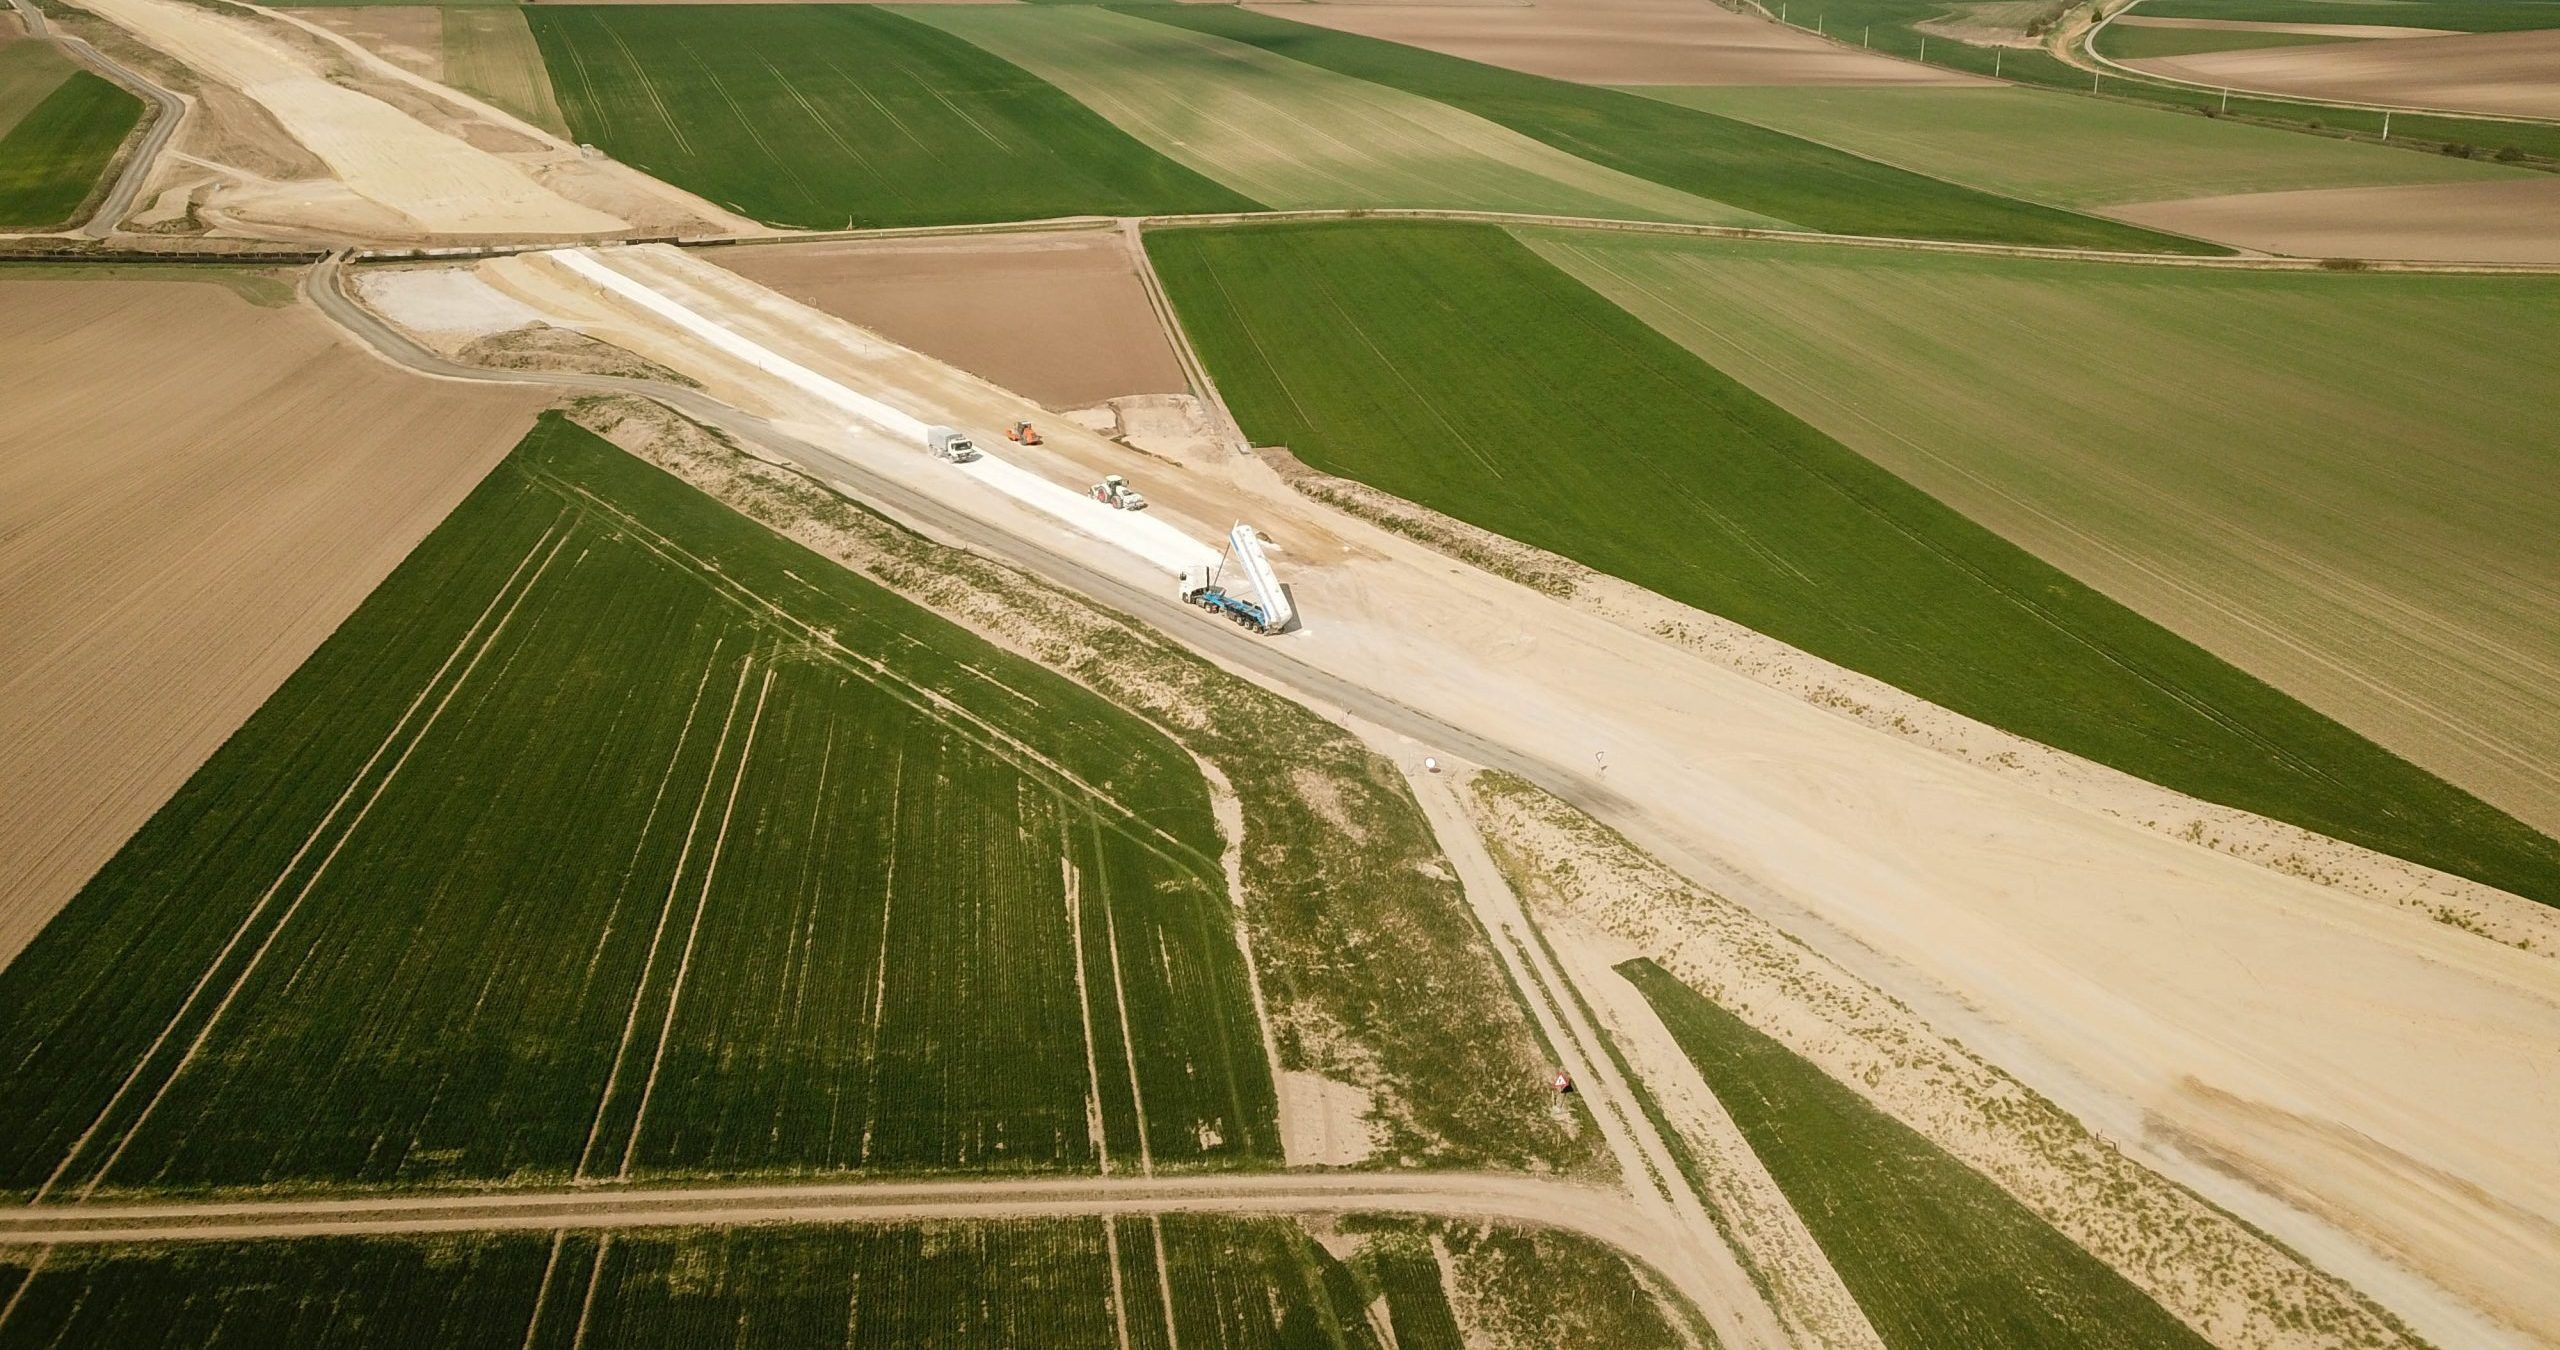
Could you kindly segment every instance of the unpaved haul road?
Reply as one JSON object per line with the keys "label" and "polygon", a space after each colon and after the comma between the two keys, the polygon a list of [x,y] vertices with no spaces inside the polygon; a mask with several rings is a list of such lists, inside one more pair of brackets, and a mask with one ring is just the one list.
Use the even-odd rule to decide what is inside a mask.
{"label": "unpaved haul road", "polygon": [[1387,1212],[1509,1221],[1578,1232],[1649,1263],[1660,1233],[1631,1210],[1623,1194],[1602,1187],[1519,1175],[1472,1173],[1263,1173],[1158,1177],[1108,1177],[544,1190],[481,1194],[230,1202],[45,1205],[0,1210],[0,1247],[492,1231],[633,1228],[751,1223],[832,1223],[1202,1212],[1280,1214]]}

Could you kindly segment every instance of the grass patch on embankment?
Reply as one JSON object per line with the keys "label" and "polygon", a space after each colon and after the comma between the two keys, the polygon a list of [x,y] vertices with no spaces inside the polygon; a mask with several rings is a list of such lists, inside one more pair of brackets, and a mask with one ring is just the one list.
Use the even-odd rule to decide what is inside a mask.
{"label": "grass patch on embankment", "polygon": [[1633,92],[1734,117],[1986,190],[2075,209],[2243,193],[2478,180],[2513,176],[2522,172],[2438,155],[2416,155],[2380,147],[2033,88],[1848,88],[1807,86],[1643,88]]}
{"label": "grass patch on embankment", "polygon": [[25,111],[0,139],[0,227],[43,228],[66,224],[79,212],[144,112],[141,101],[107,80],[80,69]]}
{"label": "grass patch on embankment", "polygon": [[2201,1347],[2207,1343],[2131,1283],[2066,1238],[1986,1178],[1771,1038],[1688,987],[1648,958],[1616,967],[1647,998],[1734,1121],[1885,1343],[1897,1350],[1956,1345],[1992,1350],[2060,1345],[2106,1348]]}
{"label": "grass patch on embankment", "polygon": [[1248,432],[1265,444],[1288,444],[1303,460],[1725,617],[1967,715],[2208,800],[2242,808],[2551,902],[2560,900],[2560,846],[2084,585],[1921,492],[1706,363],[1498,231],[1483,227],[1373,223],[1153,232],[1147,243],[1187,329]]}
{"label": "grass patch on embankment", "polygon": [[[165,1350],[219,1344],[289,1345],[317,1350],[482,1350],[687,1347],[1036,1346],[1169,1350],[1166,1287],[1173,1293],[1170,1321],[1183,1346],[1376,1350],[1366,1308],[1379,1294],[1373,1252],[1392,1258],[1445,1226],[1411,1223],[1419,1238],[1361,1237],[1348,1262],[1334,1256],[1298,1220],[1178,1215],[1121,1217],[512,1233],[56,1248],[9,1320],[4,1344],[78,1350]],[[1419,1258],[1428,1278],[1397,1278],[1387,1292],[1398,1328],[1456,1325],[1427,1246]],[[1589,1251],[1585,1266],[1629,1283],[1623,1259],[1554,1235],[1448,1226],[1450,1241]],[[1526,1306],[1569,1311],[1580,1289],[1542,1285],[1507,1293]],[[36,1258],[29,1249],[0,1250],[0,1304]],[[1547,1341],[1595,1349],[1668,1341]],[[1458,1343],[1398,1337],[1414,1350]]]}
{"label": "grass patch on embankment", "polygon": [[0,976],[0,1187],[24,1194],[60,1172],[53,1192],[343,1182],[390,1184],[779,1171],[1092,1169],[1102,1161],[1087,1125],[1091,1098],[1114,1167],[1135,1163],[1141,1113],[1154,1159],[1168,1166],[1257,1163],[1278,1155],[1273,1094],[1239,956],[1206,784],[1183,751],[1112,705],[861,580],[553,417],[471,495]]}
{"label": "grass patch on embankment", "polygon": [[1176,5],[1127,8],[1126,12],[1239,41],[1306,63],[1435,99],[1597,164],[1815,231],[2131,251],[2220,254],[2224,248],[1986,193],[1884,164],[1756,125],[1617,91],[1526,74],[1381,40],[1323,29],[1231,6]]}
{"label": "grass patch on embankment", "polygon": [[578,139],[731,209],[780,226],[835,228],[1027,220],[1082,214],[1120,215],[1252,209],[1258,204],[1165,157],[1035,76],[952,36],[872,6],[772,5],[544,7],[526,10],[560,106]]}

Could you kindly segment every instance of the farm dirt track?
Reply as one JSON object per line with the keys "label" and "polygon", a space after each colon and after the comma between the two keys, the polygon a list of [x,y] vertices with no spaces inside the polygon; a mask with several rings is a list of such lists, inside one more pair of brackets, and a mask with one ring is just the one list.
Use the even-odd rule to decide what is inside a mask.
{"label": "farm dirt track", "polygon": [[1144,289],[1126,240],[1116,231],[1091,230],[864,242],[832,242],[741,247],[703,254],[705,258],[784,294],[1057,409],[1083,408],[1121,395],[1185,392],[1184,375]]}
{"label": "farm dirt track", "polygon": [[2277,94],[2507,116],[2560,118],[2560,28],[2204,53],[2127,62],[2131,68],[2197,83]]}
{"label": "farm dirt track", "polygon": [[2560,177],[2539,175],[2500,181],[2325,189],[2220,196],[2107,207],[2102,214],[2127,222],[2270,252],[2304,257],[2385,258],[2426,261],[2560,264]]}
{"label": "farm dirt track", "polygon": [[1303,23],[1390,40],[1526,72],[1592,84],[1989,86],[1977,77],[1858,52],[1755,16],[1739,14],[1703,0],[1542,0],[1532,4],[1467,5],[1333,4],[1250,5],[1254,10]]}
{"label": "farm dirt track", "polygon": [[[1608,618],[1554,602],[1297,496],[1258,462],[1230,457],[1169,468],[1072,434],[1024,463],[1061,481],[1138,463],[1161,516],[1205,539],[1243,510],[1273,539],[1309,625],[1276,644],[1210,625],[1184,639],[1442,749],[1556,785],[1671,862],[1759,909],[1800,919],[1799,931],[2083,1117],[2140,1157],[2374,1288],[2429,1326],[2477,1327],[2458,1299],[2406,1274],[2404,1260],[2468,1298],[2513,1299],[2560,1249],[2538,1237],[2560,1206],[2560,1159],[2490,1123],[2547,1117],[2555,1106],[2524,1048],[2560,1035],[2560,980],[2549,958],[2507,950],[2394,905],[2242,863],[2133,823],[2179,810],[2150,788],[2093,777],[2064,801],[2048,783],[1988,772],[1863,726]],[[766,444],[847,490],[1142,613],[1161,600],[1163,578],[1142,560],[1020,508],[620,308],[538,276],[537,258],[486,265],[530,303],[597,320],[789,439]],[[801,306],[724,285],[711,292],[654,249],[607,256],[798,359],[933,416],[982,426],[1027,405],[907,358],[857,353]],[[2310,1126],[2313,1147],[2246,1127],[2196,1083]],[[2411,1234],[2396,1226],[2413,1205],[2438,1205],[2462,1220]],[[2329,1121],[2367,1141],[2349,1160],[2323,1131]],[[2268,997],[2254,971],[2288,971],[2282,998]],[[2548,934],[2549,911],[2511,901],[2522,921]],[[2463,1008],[2466,1036],[2440,1034],[2447,1008]],[[2560,1310],[2523,1308],[2509,1314],[2560,1327]],[[1406,599],[1426,591],[1449,601],[1419,612]]]}
{"label": "farm dirt track", "polygon": [[12,862],[0,876],[0,966],[6,962],[514,443],[545,398],[538,391],[466,389],[387,370],[306,310],[259,310],[219,286],[187,282],[15,279],[0,277],[0,343],[12,372],[0,444],[0,623],[12,636],[0,649],[0,830]]}

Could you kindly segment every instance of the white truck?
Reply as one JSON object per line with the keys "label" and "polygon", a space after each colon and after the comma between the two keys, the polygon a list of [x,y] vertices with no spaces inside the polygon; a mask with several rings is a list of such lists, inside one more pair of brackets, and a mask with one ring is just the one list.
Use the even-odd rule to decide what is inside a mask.
{"label": "white truck", "polygon": [[980,453],[967,435],[953,427],[941,425],[933,425],[926,428],[927,447],[936,458],[956,463],[967,463],[980,458]]}

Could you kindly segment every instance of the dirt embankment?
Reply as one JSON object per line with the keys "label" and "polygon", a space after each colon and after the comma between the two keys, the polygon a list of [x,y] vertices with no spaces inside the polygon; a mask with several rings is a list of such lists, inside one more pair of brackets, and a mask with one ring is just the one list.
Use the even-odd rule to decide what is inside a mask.
{"label": "dirt embankment", "polygon": [[0,905],[0,964],[4,964],[520,437],[545,397],[537,392],[463,388],[394,373],[300,307],[260,308],[219,285],[185,281],[25,279],[0,270],[0,357],[12,374],[0,399],[0,645]]}

